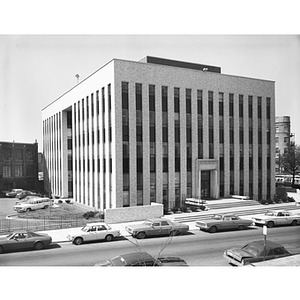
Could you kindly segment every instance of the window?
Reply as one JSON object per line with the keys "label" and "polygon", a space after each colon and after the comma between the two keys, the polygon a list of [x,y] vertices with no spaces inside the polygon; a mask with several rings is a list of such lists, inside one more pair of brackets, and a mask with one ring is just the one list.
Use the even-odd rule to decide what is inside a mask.
{"label": "window", "polygon": [[15,177],[22,177],[23,175],[23,166],[15,166]]}
{"label": "window", "polygon": [[229,116],[233,116],[234,112],[234,103],[233,105],[234,98],[234,94],[229,94]]}
{"label": "window", "polygon": [[221,93],[220,91],[219,96],[219,116],[223,116],[224,114],[224,93]]}
{"label": "window", "polygon": [[15,149],[15,159],[18,160],[23,160],[23,153],[22,149]]}
{"label": "window", "polygon": [[26,160],[33,160],[33,150],[32,149],[28,149],[27,151],[26,149]]}
{"label": "window", "polygon": [[191,113],[191,89],[186,89],[186,113],[189,114]]}
{"label": "window", "polygon": [[168,142],[168,128],[166,127],[162,127],[163,133],[163,142]]}
{"label": "window", "polygon": [[153,85],[149,85],[149,111],[155,111],[155,86]]}
{"label": "window", "polygon": [[70,150],[72,149],[72,138],[68,138],[67,141],[67,149]]}
{"label": "window", "polygon": [[168,88],[166,86],[162,86],[162,110],[163,112],[167,112],[168,110]]}
{"label": "window", "polygon": [[140,84],[136,83],[135,88],[136,86],[136,110],[141,111],[142,109],[142,84]]}
{"label": "window", "polygon": [[262,113],[261,100],[262,98],[261,97],[257,97],[258,103],[257,104],[258,114],[258,118],[261,119]]}
{"label": "window", "polygon": [[3,152],[3,160],[11,160],[12,158],[12,154],[11,149],[3,149],[2,154]]}
{"label": "window", "polygon": [[174,88],[174,111],[175,113],[179,113],[180,111],[180,103],[179,105],[180,97],[180,89],[178,88]]}
{"label": "window", "polygon": [[124,109],[128,109],[128,83],[126,82],[122,82],[122,108]]}
{"label": "window", "polygon": [[203,109],[202,105],[203,95],[203,91],[201,90],[197,90],[197,110],[198,114],[202,115],[202,111]]}
{"label": "window", "polygon": [[252,118],[253,112],[252,114],[253,103],[252,105],[253,97],[254,96],[248,96],[248,117],[251,118]]}
{"label": "window", "polygon": [[239,95],[239,117],[242,118],[243,118],[243,95]]}
{"label": "window", "polygon": [[12,177],[11,174],[11,166],[3,166],[3,178],[7,178]]}
{"label": "window", "polygon": [[72,128],[72,112],[71,111],[67,111],[67,128]]}
{"label": "window", "polygon": [[213,91],[208,91],[208,113],[209,115],[213,115]]}

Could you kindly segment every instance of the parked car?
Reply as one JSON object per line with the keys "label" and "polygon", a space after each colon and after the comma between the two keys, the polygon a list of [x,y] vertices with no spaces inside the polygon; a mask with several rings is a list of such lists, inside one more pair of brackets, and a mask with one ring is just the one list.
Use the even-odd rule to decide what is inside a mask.
{"label": "parked car", "polygon": [[285,249],[285,247],[277,243],[267,240],[266,243],[266,247],[264,247],[264,240],[260,240],[258,241],[254,241],[248,244],[241,248],[233,248],[225,251],[223,257],[231,264],[237,266],[243,266],[248,264],[277,258],[284,257],[292,255],[289,251]]}
{"label": "parked car", "polygon": [[112,229],[108,224],[104,223],[100,222],[102,223],[90,223],[86,225],[77,231],[71,234],[67,235],[68,240],[72,242],[73,244],[78,245],[79,245],[85,242],[92,241],[100,241],[98,240],[112,241],[115,237],[119,237],[121,235],[120,231]]}
{"label": "parked car", "polygon": [[129,234],[130,234],[135,238],[142,239],[148,236],[171,235],[173,235],[185,233],[189,230],[189,226],[188,225],[176,222],[173,222],[166,218],[155,218],[153,219],[149,219],[144,222],[141,224],[137,224],[126,226],[125,228]]}
{"label": "parked car", "polygon": [[37,196],[41,197],[41,195],[39,195],[33,192],[29,191],[26,190],[25,192],[25,190],[21,192],[16,195],[16,197],[20,199],[21,200],[28,196]]}
{"label": "parked car", "polygon": [[269,228],[272,228],[273,226],[284,225],[291,225],[295,226],[299,224],[300,224],[300,215],[293,214],[293,212],[284,210],[269,210],[271,211],[267,211],[264,215],[260,216],[253,217],[253,222],[254,220],[255,225],[265,225]]}
{"label": "parked car", "polygon": [[162,257],[154,258],[153,256],[146,252],[140,252],[136,251],[138,252],[129,253],[117,256],[111,259],[101,263],[96,264],[95,266],[187,266],[187,263],[182,259],[178,257]]}
{"label": "parked car", "polygon": [[17,195],[18,194],[24,191],[22,190],[24,189],[12,189],[10,192],[6,193],[6,196],[12,198],[16,197]]}
{"label": "parked car", "polygon": [[206,220],[196,221],[196,222],[195,226],[199,228],[202,230],[207,231],[211,233],[214,233],[221,230],[228,230],[235,229],[242,230],[247,228],[252,225],[253,225],[253,221],[251,220],[243,219],[236,215],[232,214],[214,214],[210,219]]}
{"label": "parked car", "polygon": [[18,203],[12,208],[19,213],[20,212],[27,212],[40,209],[45,209],[52,205],[53,203],[53,201],[51,199],[47,198],[32,198],[27,201]]}
{"label": "parked car", "polygon": [[49,235],[45,234],[40,234],[30,231],[16,231],[8,235],[4,236],[0,236],[0,253],[4,252],[5,251],[7,252],[15,250],[21,250],[32,249],[39,250],[49,246],[52,242],[52,238]]}

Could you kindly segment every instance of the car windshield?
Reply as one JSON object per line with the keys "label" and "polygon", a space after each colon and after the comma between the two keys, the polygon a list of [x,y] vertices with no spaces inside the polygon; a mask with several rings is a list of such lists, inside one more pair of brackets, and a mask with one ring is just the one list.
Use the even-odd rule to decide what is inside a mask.
{"label": "car windshield", "polygon": [[147,220],[142,224],[149,226],[151,226],[153,222],[148,220]]}
{"label": "car windshield", "polygon": [[9,233],[11,234],[7,235],[7,239],[9,239],[15,234],[13,233]]}
{"label": "car windshield", "polygon": [[275,214],[272,212],[266,212],[265,215],[268,216],[273,216]]}
{"label": "car windshield", "polygon": [[124,266],[126,265],[126,261],[121,257],[120,256],[113,258],[111,261],[111,263],[115,266]]}
{"label": "car windshield", "polygon": [[254,256],[257,256],[259,254],[260,250],[256,247],[252,245],[249,244],[245,246],[241,249],[243,250],[250,253]]}
{"label": "car windshield", "polygon": [[222,216],[220,215],[214,215],[212,218],[212,219],[217,220],[221,220],[222,218]]}
{"label": "car windshield", "polygon": [[84,228],[83,226],[81,230],[85,232],[89,232],[88,231],[90,227],[88,226],[84,226]]}

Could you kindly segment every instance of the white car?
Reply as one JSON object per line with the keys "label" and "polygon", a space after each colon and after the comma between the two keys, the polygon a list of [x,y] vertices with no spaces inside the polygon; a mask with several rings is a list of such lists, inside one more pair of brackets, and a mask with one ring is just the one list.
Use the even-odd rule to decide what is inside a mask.
{"label": "white car", "polygon": [[68,240],[72,242],[73,244],[78,245],[82,244],[84,242],[102,240],[108,241],[112,241],[115,237],[119,237],[121,235],[120,231],[112,229],[109,225],[105,223],[100,222],[98,223],[91,223],[87,224],[82,228],[75,232],[71,234],[67,235]]}
{"label": "white car", "polygon": [[52,205],[52,200],[48,198],[32,198],[28,200],[23,202],[19,202],[17,201],[15,206],[12,208],[19,213],[20,212],[27,212],[36,210],[41,209],[45,209]]}
{"label": "white car", "polygon": [[280,225],[291,225],[295,226],[299,224],[300,224],[300,215],[296,215],[289,211],[283,210],[270,210],[265,213],[265,214],[261,216],[253,217],[253,222],[257,225],[265,225],[269,228]]}

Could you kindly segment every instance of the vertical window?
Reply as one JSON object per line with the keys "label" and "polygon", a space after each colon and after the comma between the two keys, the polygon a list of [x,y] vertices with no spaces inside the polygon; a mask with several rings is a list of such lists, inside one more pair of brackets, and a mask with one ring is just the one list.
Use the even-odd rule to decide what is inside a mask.
{"label": "vertical window", "polygon": [[128,109],[128,83],[126,82],[122,82],[122,109]]}
{"label": "vertical window", "polygon": [[253,107],[253,96],[248,96],[248,117],[251,118],[252,118],[253,112],[252,113]]}
{"label": "vertical window", "polygon": [[220,91],[219,96],[219,116],[223,116],[224,114],[224,93],[221,93]]}
{"label": "vertical window", "polygon": [[213,115],[213,91],[208,91],[208,113],[209,115]]}
{"label": "vertical window", "polygon": [[260,120],[262,115],[261,102],[261,97],[259,97],[257,98],[258,102],[257,104],[258,106],[258,117]]}
{"label": "vertical window", "polygon": [[243,118],[243,95],[239,95],[239,117],[242,118]]}
{"label": "vertical window", "polygon": [[234,112],[234,103],[233,105],[234,98],[234,94],[229,94],[229,116],[233,116]]}
{"label": "vertical window", "polygon": [[22,177],[23,175],[23,166],[15,166],[15,177]]}
{"label": "vertical window", "polygon": [[162,110],[163,112],[167,112],[168,110],[168,87],[164,86],[162,86]]}
{"label": "vertical window", "polygon": [[271,117],[271,109],[270,104],[271,106],[270,101],[271,103],[271,98],[267,97],[266,100],[267,104],[266,102],[267,108],[266,112],[267,116],[268,121]]}
{"label": "vertical window", "polygon": [[174,88],[174,111],[175,113],[179,113],[180,111],[180,89],[178,88]]}
{"label": "vertical window", "polygon": [[187,114],[191,114],[191,89],[186,89],[186,112]]}
{"label": "vertical window", "polygon": [[138,84],[138,83],[134,86],[136,86],[136,110],[142,110],[142,84]]}
{"label": "vertical window", "polygon": [[149,111],[155,111],[155,86],[153,85],[149,85]]}
{"label": "vertical window", "polygon": [[8,178],[12,177],[11,172],[11,166],[3,166],[3,178]]}

